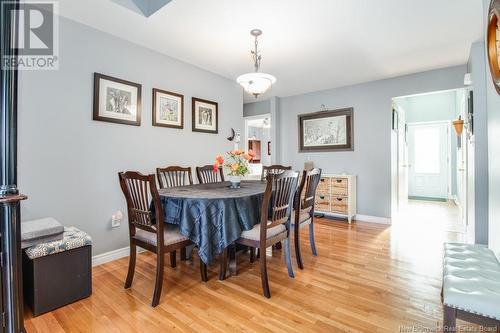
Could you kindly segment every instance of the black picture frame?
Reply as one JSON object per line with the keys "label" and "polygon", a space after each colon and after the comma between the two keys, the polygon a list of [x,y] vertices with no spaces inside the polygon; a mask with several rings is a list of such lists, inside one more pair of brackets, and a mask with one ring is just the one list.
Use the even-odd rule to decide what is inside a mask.
{"label": "black picture frame", "polygon": [[[323,152],[346,151],[354,151],[354,134],[353,107],[352,107],[333,110],[329,110],[306,114],[302,114],[298,115],[298,125],[299,151],[300,153],[311,152]],[[346,137],[346,144],[319,145],[306,145],[304,142],[304,123],[309,120],[337,117],[346,116],[346,123],[345,125],[346,129],[345,133]]]}
{"label": "black picture frame", "polygon": [[[218,117],[219,119],[218,110],[218,103],[213,101],[208,100],[195,97],[192,97],[192,132],[198,132],[214,134],[218,134]],[[210,105],[214,111],[215,117],[215,124],[214,129],[210,129],[202,128],[198,125],[196,121],[197,118],[196,115],[200,104]]]}
{"label": "black picture frame", "polygon": [[[93,108],[93,120],[100,121],[129,125],[140,126],[141,122],[141,96],[142,88],[141,84],[140,84],[95,72],[94,75]],[[135,103],[136,112],[135,119],[131,120],[109,117],[111,116],[102,116],[107,110],[101,110],[101,106],[104,104],[101,98],[106,98],[106,96],[101,96],[100,93],[101,84],[105,84],[105,81],[113,82],[128,86],[130,87],[132,92],[136,88],[136,105]],[[109,111],[108,114],[112,114]]]}
{"label": "black picture frame", "polygon": [[[153,88],[152,97],[153,102],[152,105],[152,126],[171,128],[182,129],[184,128],[184,95],[166,90],[162,90],[157,88]],[[163,123],[157,119],[157,104],[159,95],[166,95],[175,98],[179,99],[179,107],[180,125],[169,124]]]}

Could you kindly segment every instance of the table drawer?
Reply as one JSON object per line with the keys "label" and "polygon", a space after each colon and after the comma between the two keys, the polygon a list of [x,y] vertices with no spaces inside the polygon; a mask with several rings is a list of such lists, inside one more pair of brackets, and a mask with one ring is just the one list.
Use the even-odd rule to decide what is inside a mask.
{"label": "table drawer", "polygon": [[317,194],[326,195],[330,195],[331,184],[330,179],[331,178],[322,177],[319,182],[317,187],[316,192]]}
{"label": "table drawer", "polygon": [[331,212],[341,214],[347,214],[348,212],[348,198],[344,196],[332,196],[331,201]]}
{"label": "table drawer", "polygon": [[330,210],[330,196],[328,195],[317,194],[315,198],[315,211],[329,212]]}

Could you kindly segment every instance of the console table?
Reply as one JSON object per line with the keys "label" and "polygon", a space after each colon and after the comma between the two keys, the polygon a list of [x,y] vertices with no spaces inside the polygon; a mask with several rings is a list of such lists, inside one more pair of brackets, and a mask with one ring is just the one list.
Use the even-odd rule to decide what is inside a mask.
{"label": "console table", "polygon": [[324,214],[328,216],[334,216],[346,218],[350,224],[353,218],[356,214],[356,176],[352,175],[323,174],[321,178],[316,192],[315,213]]}

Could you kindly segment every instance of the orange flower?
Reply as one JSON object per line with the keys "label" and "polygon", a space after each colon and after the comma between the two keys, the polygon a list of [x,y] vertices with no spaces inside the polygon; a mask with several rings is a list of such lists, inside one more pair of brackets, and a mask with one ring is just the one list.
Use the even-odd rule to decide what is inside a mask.
{"label": "orange flower", "polygon": [[253,158],[250,154],[246,153],[248,154],[244,154],[244,158],[248,161],[249,161]]}
{"label": "orange flower", "polygon": [[239,167],[238,164],[234,163],[230,165],[231,172],[232,171],[237,171]]}
{"label": "orange flower", "polygon": [[236,149],[232,151],[231,150],[231,154],[236,155],[240,155],[244,152],[240,151],[242,150]]}
{"label": "orange flower", "polygon": [[252,158],[255,157],[255,153],[250,149],[248,152],[248,155],[252,157]]}
{"label": "orange flower", "polygon": [[213,169],[215,173],[217,173],[219,168],[219,164],[220,165],[218,161],[217,160],[214,162]]}
{"label": "orange flower", "polygon": [[223,156],[219,155],[217,155],[216,158],[216,162],[221,165],[222,164],[224,163],[224,159]]}

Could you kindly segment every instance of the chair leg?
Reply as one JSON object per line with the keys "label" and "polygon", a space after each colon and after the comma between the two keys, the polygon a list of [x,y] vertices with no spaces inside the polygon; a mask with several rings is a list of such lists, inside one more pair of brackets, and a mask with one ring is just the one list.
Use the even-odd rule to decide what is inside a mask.
{"label": "chair leg", "polygon": [[259,259],[260,257],[260,248],[257,248],[256,258]]}
{"label": "chair leg", "polygon": [[220,261],[219,280],[225,280],[226,276],[227,267],[228,261],[228,248],[224,249],[221,255]]}
{"label": "chair leg", "polygon": [[207,282],[208,280],[207,265],[203,262],[201,258],[199,259],[200,263],[200,270],[201,278],[203,282]]}
{"label": "chair leg", "polygon": [[255,248],[251,247],[249,248],[250,252],[250,263],[254,263],[255,259]]}
{"label": "chair leg", "polygon": [[187,259],[187,254],[186,247],[183,247],[180,251],[180,260],[182,261],[186,261]]}
{"label": "chair leg", "polygon": [[128,271],[124,288],[126,289],[130,288],[131,285],[133,280],[135,270],[136,260],[136,247],[135,243],[130,245],[130,249],[129,264]]}
{"label": "chair leg", "polygon": [[312,221],[311,222],[309,225],[309,235],[311,248],[313,256],[317,256],[317,252],[315,244],[314,233],[314,225]]}
{"label": "chair leg", "polygon": [[171,268],[175,268],[176,266],[176,250],[170,252],[170,262]]}
{"label": "chair leg", "polygon": [[263,291],[264,296],[267,298],[271,298],[268,279],[267,270],[266,259],[265,250],[266,249],[261,247],[261,252],[263,252],[264,253],[260,259],[260,265],[261,279]]}
{"label": "chair leg", "polygon": [[443,314],[443,332],[456,332],[456,309],[444,305]]}
{"label": "chair leg", "polygon": [[158,251],[157,256],[156,280],[154,291],[153,295],[152,306],[155,307],[159,304],[161,293],[163,281],[164,263],[164,255],[163,251]]}
{"label": "chair leg", "polygon": [[291,258],[290,249],[290,237],[288,237],[284,242],[284,247],[286,263],[287,263],[289,277],[293,278],[295,277],[294,275]]}
{"label": "chair leg", "polygon": [[298,226],[298,227],[294,225],[294,244],[296,259],[299,269],[304,269],[303,263],[301,255],[300,244],[300,235],[299,237],[300,231],[300,226]]}

